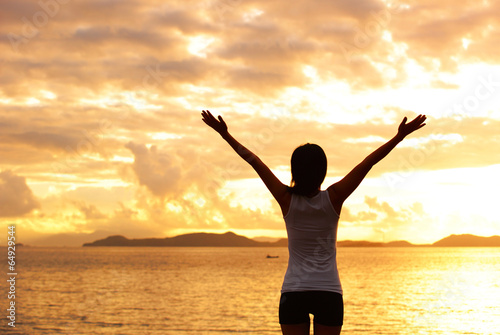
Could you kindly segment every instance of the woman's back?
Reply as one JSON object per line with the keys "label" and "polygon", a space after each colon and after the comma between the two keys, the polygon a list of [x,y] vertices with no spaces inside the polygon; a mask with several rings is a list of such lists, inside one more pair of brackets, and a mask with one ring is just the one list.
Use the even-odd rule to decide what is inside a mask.
{"label": "woman's back", "polygon": [[310,291],[314,290],[336,292],[342,294],[342,290],[336,264],[336,239],[339,216],[333,207],[329,196],[328,191],[321,191],[313,197],[309,197],[293,194],[288,212],[284,218],[288,236],[289,262],[282,288],[282,292],[304,291]]}

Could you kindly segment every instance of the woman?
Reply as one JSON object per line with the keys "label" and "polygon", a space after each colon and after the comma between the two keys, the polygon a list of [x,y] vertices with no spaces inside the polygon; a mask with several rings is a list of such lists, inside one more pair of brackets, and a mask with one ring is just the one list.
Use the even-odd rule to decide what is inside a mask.
{"label": "woman", "polygon": [[336,265],[336,238],[339,217],[343,203],[358,186],[372,167],[382,159],[400,142],[409,134],[425,125],[426,116],[420,115],[408,124],[406,116],[399,126],[397,134],[390,140],[368,156],[341,180],[321,191],[320,187],[326,175],[327,161],[324,151],[316,144],[304,144],[293,151],[291,161],[292,183],[291,187],[284,185],[260,159],[230,135],[226,124],[220,115],[217,120],[209,111],[202,111],[203,121],[221,135],[238,154],[254,168],[280,206],[285,221],[288,238],[289,260],[282,288],[279,310],[279,319],[283,335],[308,335],[310,327],[309,313],[314,315],[314,335],[335,335],[340,334],[343,322],[343,307],[342,290]]}

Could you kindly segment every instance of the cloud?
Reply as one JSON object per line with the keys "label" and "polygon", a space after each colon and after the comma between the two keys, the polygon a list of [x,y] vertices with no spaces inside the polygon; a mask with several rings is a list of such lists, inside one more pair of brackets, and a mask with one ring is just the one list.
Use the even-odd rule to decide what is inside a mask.
{"label": "cloud", "polygon": [[[476,59],[487,60],[498,57],[498,52],[482,44],[488,41],[493,42],[495,38],[490,32],[490,27],[499,23],[497,14],[499,7],[495,2],[472,3],[462,6],[448,7],[443,1],[438,4],[428,1],[413,4],[399,15],[395,17],[393,36],[395,41],[405,42],[409,47],[409,56],[425,64],[425,58],[433,58],[440,61],[445,71],[456,71],[462,59]],[[462,41],[463,37],[469,39],[474,46],[464,49]],[[446,57],[451,54],[456,57]],[[474,45],[477,41],[480,45]],[[491,52],[485,52],[487,48]]]}
{"label": "cloud", "polygon": [[75,203],[75,205],[79,210],[82,214],[84,214],[86,220],[98,220],[106,218],[106,215],[100,212],[96,206],[83,203],[78,203],[79,202]]}
{"label": "cloud", "polygon": [[360,210],[354,212],[349,205],[345,206],[342,210],[340,218],[339,235],[340,240],[348,238],[352,236],[360,236],[355,239],[381,240],[386,242],[397,240],[406,240],[416,242],[429,242],[429,236],[435,237],[435,232],[430,233],[429,229],[432,229],[435,219],[430,216],[425,210],[422,202],[416,202],[397,208],[391,205],[386,201],[381,201],[375,196],[365,196],[362,208],[368,208]]}
{"label": "cloud", "polygon": [[78,142],[78,138],[51,133],[44,133],[33,131],[23,133],[11,135],[12,140],[19,143],[24,143],[40,149],[46,148],[50,150],[54,149],[58,151],[67,150],[66,147],[76,147]]}
{"label": "cloud", "polygon": [[369,210],[361,210],[355,213],[354,213],[346,207],[342,209],[341,220],[355,225],[364,226],[374,226],[388,230],[399,229],[401,225],[413,224],[416,218],[424,213],[422,203],[416,202],[404,208],[396,209],[387,202],[385,201],[379,201],[377,197],[364,196],[364,204]]}
{"label": "cloud", "polygon": [[26,179],[23,177],[15,175],[12,171],[7,170],[0,172],[0,217],[15,217],[30,213],[32,211],[40,207],[39,203],[31,190],[26,183]]}
{"label": "cloud", "polygon": [[148,149],[145,145],[129,142],[126,146],[134,155],[135,159],[132,167],[137,177],[140,184],[146,186],[155,196],[164,197],[168,195],[174,194],[179,191],[179,179],[181,176],[181,168],[177,165],[173,156],[164,152],[160,152],[155,145]]}
{"label": "cloud", "polygon": [[[178,84],[196,84],[245,90],[261,96],[268,96],[292,87],[302,87],[310,81],[300,70],[304,63],[321,70],[320,76],[326,80],[335,79],[345,81],[360,89],[402,85],[407,79],[406,66],[413,60],[432,72],[432,59],[436,60],[449,70],[456,70],[461,59],[492,59],[496,53],[487,45],[494,45],[494,35],[488,29],[498,21],[495,15],[497,5],[472,4],[456,7],[424,1],[395,10],[379,1],[363,1],[317,2],[313,5],[308,1],[297,1],[291,7],[279,1],[270,3],[251,1],[225,3],[223,14],[219,2],[198,4],[169,1],[160,7],[156,2],[140,1],[128,1],[119,3],[73,2],[63,5],[46,26],[40,27],[38,36],[19,48],[20,53],[30,50],[38,56],[21,59],[12,54],[8,40],[4,38],[3,49],[10,55],[2,74],[3,81],[2,90],[9,95],[18,95],[33,89],[33,85],[25,85],[24,79],[29,78],[31,83],[46,84],[46,79],[93,90],[100,90],[111,86],[130,90],[142,85],[150,67],[160,69],[160,83],[152,82],[145,89],[184,96],[187,92]],[[22,17],[30,18],[44,9],[29,2],[24,7],[14,1],[6,1],[1,3],[10,18],[5,24],[7,30],[21,35],[23,25]],[[192,43],[200,38],[212,41],[202,50],[207,56],[202,58],[189,51]],[[463,37],[473,41],[466,51],[462,45]],[[63,47],[65,58],[57,57]],[[458,55],[450,61],[449,54]],[[400,52],[404,43],[406,52]],[[381,70],[385,67],[393,71]]]}

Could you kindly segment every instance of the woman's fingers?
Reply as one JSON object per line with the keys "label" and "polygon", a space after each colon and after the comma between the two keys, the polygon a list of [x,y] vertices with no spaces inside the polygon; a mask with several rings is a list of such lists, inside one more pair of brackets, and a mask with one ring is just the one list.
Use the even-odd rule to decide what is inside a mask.
{"label": "woman's fingers", "polygon": [[215,119],[211,113],[207,110],[203,110],[202,113],[203,119],[209,122],[213,122]]}
{"label": "woman's fingers", "polygon": [[411,130],[413,131],[417,130],[421,128],[426,125],[425,124],[426,116],[424,115],[420,115],[417,117],[411,122],[410,123],[413,129]]}
{"label": "woman's fingers", "polygon": [[225,122],[220,114],[216,119],[208,110],[202,110],[202,120],[209,126],[215,130],[220,133],[223,131],[227,131],[227,126]]}

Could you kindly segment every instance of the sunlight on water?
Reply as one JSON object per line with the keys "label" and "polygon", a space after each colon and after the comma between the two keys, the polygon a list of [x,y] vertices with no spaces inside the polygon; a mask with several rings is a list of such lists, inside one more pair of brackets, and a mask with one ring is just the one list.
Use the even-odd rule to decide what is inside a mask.
{"label": "sunlight on water", "polygon": [[[8,329],[5,320],[0,326],[0,332],[10,334],[229,334],[233,333],[254,334],[279,334],[278,311],[279,291],[287,263],[287,248],[24,248],[18,254],[18,325],[15,330]],[[500,318],[500,248],[340,248],[338,252],[339,270],[344,289],[345,315],[343,334],[436,334],[440,335],[459,334],[498,334]],[[2,285],[2,309],[6,301],[6,287]],[[266,254],[279,255],[279,258],[267,259]]]}

